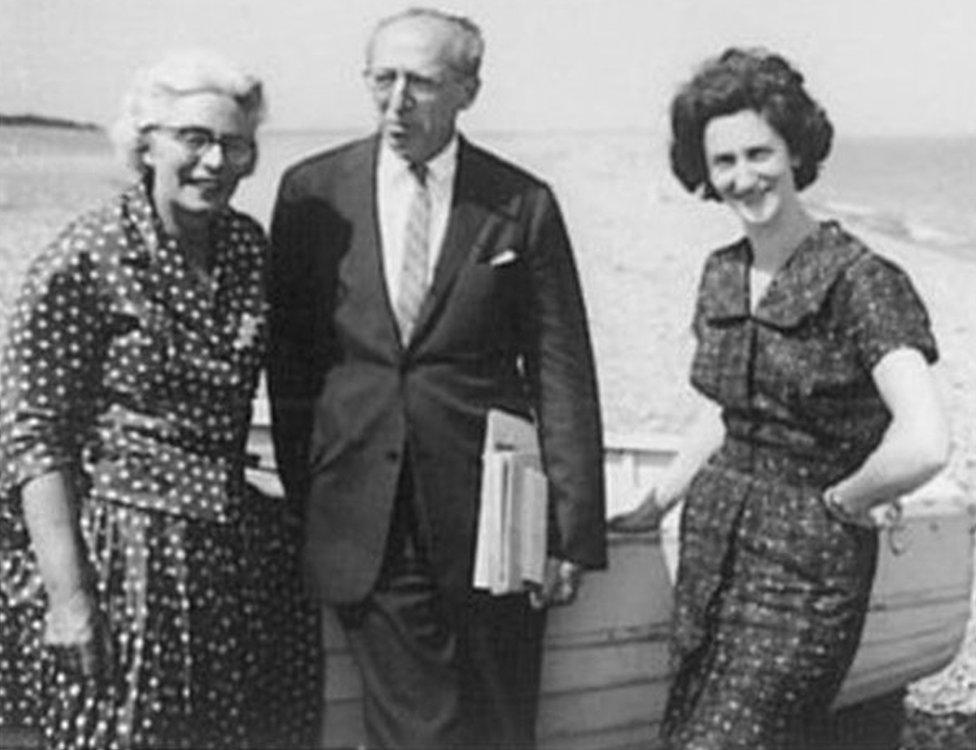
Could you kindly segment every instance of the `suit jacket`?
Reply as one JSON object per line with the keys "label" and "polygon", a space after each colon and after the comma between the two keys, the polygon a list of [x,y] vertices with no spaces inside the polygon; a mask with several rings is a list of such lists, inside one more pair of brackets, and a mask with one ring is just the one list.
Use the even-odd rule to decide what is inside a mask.
{"label": "suit jacket", "polygon": [[309,158],[288,170],[282,179],[273,217],[269,291],[271,310],[269,381],[277,462],[288,495],[305,500],[306,562],[313,587],[326,602],[354,602],[366,596],[378,577],[403,461],[409,461],[415,490],[417,525],[440,586],[449,594],[463,596],[470,588],[480,489],[482,444],[487,410],[495,407],[536,419],[550,491],[551,553],[592,568],[606,566],[601,422],[591,348],[579,282],[563,220],[551,190],[529,174],[465,142],[460,142],[455,188],[446,234],[430,288],[408,345],[402,345],[384,277],[375,198],[377,136]]}

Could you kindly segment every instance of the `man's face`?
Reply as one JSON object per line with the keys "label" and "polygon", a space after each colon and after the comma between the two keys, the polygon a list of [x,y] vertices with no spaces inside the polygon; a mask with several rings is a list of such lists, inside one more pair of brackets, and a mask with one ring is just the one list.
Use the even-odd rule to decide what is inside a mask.
{"label": "man's face", "polygon": [[374,39],[365,77],[377,106],[380,133],[385,142],[405,160],[415,163],[425,162],[442,150],[454,135],[457,114],[471,104],[477,91],[477,81],[465,77],[452,65],[457,33],[451,24],[432,18],[407,18],[395,22],[380,30]]}

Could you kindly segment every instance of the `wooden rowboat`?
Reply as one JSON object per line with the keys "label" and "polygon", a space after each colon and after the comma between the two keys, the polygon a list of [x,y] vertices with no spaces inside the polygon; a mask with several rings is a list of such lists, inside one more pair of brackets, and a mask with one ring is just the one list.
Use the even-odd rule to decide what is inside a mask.
{"label": "wooden rowboat", "polygon": [[[670,514],[659,533],[609,537],[609,570],[588,575],[576,604],[551,611],[546,635],[538,733],[541,748],[592,750],[654,747],[668,687],[667,638],[671,606],[671,574],[677,554],[677,514]],[[848,705],[889,692],[948,663],[959,646],[969,615],[974,502],[941,476],[903,500],[902,518],[882,531],[882,550],[865,633],[856,660],[838,698],[838,706]],[[342,632],[328,610],[323,631],[326,665],[324,747],[354,747],[364,742],[360,680]],[[609,514],[627,510],[639,492],[675,455],[678,439],[665,434],[608,435],[605,450]],[[267,416],[259,405],[249,449],[259,457],[248,479],[270,494],[281,493],[274,473]]]}

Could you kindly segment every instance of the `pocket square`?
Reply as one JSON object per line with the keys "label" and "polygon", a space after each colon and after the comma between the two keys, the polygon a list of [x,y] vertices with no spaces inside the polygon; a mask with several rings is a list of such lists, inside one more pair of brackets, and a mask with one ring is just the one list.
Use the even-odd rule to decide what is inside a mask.
{"label": "pocket square", "polygon": [[488,264],[495,267],[506,265],[516,261],[518,256],[514,250],[510,249],[506,249],[491,257],[488,262]]}

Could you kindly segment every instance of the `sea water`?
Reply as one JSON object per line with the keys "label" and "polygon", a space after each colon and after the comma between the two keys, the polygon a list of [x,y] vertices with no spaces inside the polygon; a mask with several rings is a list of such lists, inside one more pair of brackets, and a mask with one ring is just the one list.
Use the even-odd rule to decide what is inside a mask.
{"label": "sea water", "polygon": [[[976,260],[976,136],[839,138],[816,183],[803,194],[810,205],[895,237],[938,248],[957,251]],[[6,220],[15,212],[62,209],[71,212],[83,209],[92,200],[109,194],[126,176],[114,162],[104,134],[47,128],[0,128],[0,215]],[[470,138],[507,155],[550,179],[568,157],[580,167],[577,178],[595,182],[647,182],[655,172],[664,189],[681,189],[666,173],[666,144],[663,138],[639,131],[542,133],[473,133]],[[358,135],[352,131],[269,131],[260,134],[261,159],[257,173],[242,185],[237,202],[262,221],[266,221],[282,169],[297,159],[339,144]]]}
{"label": "sea water", "polygon": [[976,261],[976,136],[949,138],[857,138],[838,141],[833,154],[825,164],[821,179],[811,187],[807,197],[831,211],[861,222],[882,233],[934,247],[959,250]]}

